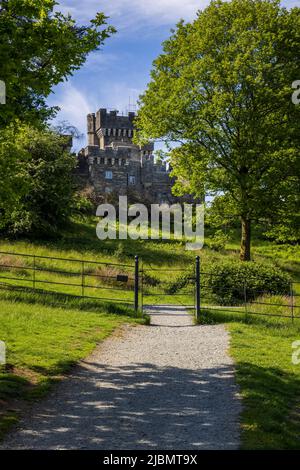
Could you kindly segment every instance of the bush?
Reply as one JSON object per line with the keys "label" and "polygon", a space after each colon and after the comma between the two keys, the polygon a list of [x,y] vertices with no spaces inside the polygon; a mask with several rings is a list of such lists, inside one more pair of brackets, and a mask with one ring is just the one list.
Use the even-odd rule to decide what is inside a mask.
{"label": "bush", "polygon": [[217,230],[211,240],[207,240],[207,246],[211,249],[215,251],[221,251],[225,250],[226,244],[227,244],[229,240],[229,236],[222,231],[223,230]]}
{"label": "bush", "polygon": [[76,192],[73,198],[72,205],[72,212],[74,215],[78,215],[79,217],[83,217],[95,214],[95,210],[94,206],[92,202],[86,194],[82,192]]}
{"label": "bush", "polygon": [[218,262],[211,266],[210,273],[207,277],[204,282],[212,293],[215,300],[221,305],[232,305],[244,302],[246,292],[247,300],[254,299],[264,294],[271,294],[284,295],[289,294],[291,278],[279,268],[274,266],[253,262],[244,262],[227,260],[223,262]]}
{"label": "bush", "polygon": [[155,287],[159,285],[160,285],[161,282],[160,279],[155,276],[144,272],[143,275],[143,280],[144,284],[148,286]]}
{"label": "bush", "polygon": [[165,287],[165,293],[170,294],[174,294],[182,289],[188,285],[191,281],[194,278],[195,274],[194,270],[190,270],[181,274],[174,279],[168,282]]}
{"label": "bush", "polygon": [[74,191],[72,174],[76,161],[74,156],[69,152],[69,140],[47,129],[37,129],[26,126],[17,133],[16,140],[18,146],[26,156],[22,165],[22,176],[26,186],[26,193],[22,194],[12,209],[8,206],[0,204],[0,213],[2,209],[5,222],[4,229],[7,233],[15,235],[45,235],[49,236],[58,232],[59,228],[63,227],[71,214],[72,202]]}

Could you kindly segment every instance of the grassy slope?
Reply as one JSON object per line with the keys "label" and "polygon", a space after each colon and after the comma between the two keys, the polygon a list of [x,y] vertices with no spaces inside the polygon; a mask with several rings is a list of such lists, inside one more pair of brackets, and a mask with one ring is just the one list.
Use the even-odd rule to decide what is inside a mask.
{"label": "grassy slope", "polygon": [[[238,321],[238,312],[233,318],[228,314],[214,312],[206,317],[207,321],[227,321],[232,334],[232,353],[238,365],[238,378],[244,398],[245,409],[243,415],[243,447],[248,448],[289,448],[300,447],[295,436],[298,429],[298,419],[294,420],[292,413],[300,397],[299,382],[300,366],[291,366],[291,342],[296,339],[300,339],[300,330],[295,326],[291,328],[289,320],[283,320],[285,324],[270,325],[269,319],[248,324]],[[31,396],[38,394],[44,390],[55,376],[60,373],[70,364],[87,354],[94,346],[96,342],[111,331],[121,320],[104,312],[104,306],[98,307],[97,314],[93,309],[94,302],[69,300],[63,307],[54,295],[51,302],[40,295],[38,301],[29,294],[0,294],[0,335],[2,340],[4,328],[15,323],[14,331],[19,331],[19,340],[11,329],[10,357],[15,357],[12,366],[16,368],[9,393]],[[76,223],[57,240],[51,241],[0,241],[0,250],[79,259],[90,259],[99,261],[132,263],[134,255],[140,255],[146,268],[163,268],[167,270],[163,273],[148,272],[154,276],[159,276],[162,281],[170,279],[169,267],[185,270],[194,264],[195,253],[186,251],[183,243],[163,241],[130,241],[122,242],[111,240],[104,242],[98,241],[95,236],[95,222],[91,223]],[[300,280],[300,247],[280,246],[254,239],[253,252],[256,259],[274,261],[290,272],[295,280]],[[233,239],[224,253],[217,253],[205,248],[201,253],[203,270],[210,262],[227,257],[238,258],[238,239]],[[150,296],[145,298],[146,303],[169,302],[171,298]],[[29,386],[28,380],[23,373],[24,369],[33,371],[35,386]],[[57,341],[53,346],[51,337],[55,328]],[[66,358],[64,344],[70,345],[70,350]],[[183,302],[183,297],[174,298],[174,303]],[[31,346],[35,348],[30,352],[31,338],[35,338]],[[48,332],[45,339],[42,331]],[[45,361],[44,366],[35,368]],[[27,320],[24,326],[24,312]],[[44,339],[47,347],[42,347]],[[22,342],[27,352],[23,351]],[[37,343],[40,349],[38,353]]]}
{"label": "grassy slope", "polygon": [[244,314],[232,314],[215,310],[205,312],[202,318],[202,323],[226,323],[231,335],[231,353],[237,365],[237,380],[240,387],[243,400],[242,429],[242,449],[300,449],[300,422],[299,407],[300,387],[300,366],[292,364],[292,343],[300,338],[300,319],[293,323],[289,320],[270,317],[250,317],[245,321]]}
{"label": "grassy slope", "polygon": [[140,321],[129,316],[133,313],[127,309],[111,305],[103,305],[82,300],[72,299],[61,299],[56,295],[41,296],[34,294],[8,292],[0,291],[0,330],[1,340],[5,341],[7,346],[7,364],[0,369],[0,436],[17,418],[17,414],[10,408],[14,408],[11,403],[12,399],[22,399],[29,400],[40,397],[47,392],[51,384],[55,381],[79,360],[85,357],[95,348],[96,344],[107,336],[117,327],[124,323]]}
{"label": "grassy slope", "polygon": [[300,422],[299,417],[294,420],[293,411],[299,405],[300,389],[300,366],[293,365],[291,360],[292,352],[291,343],[300,337],[300,328],[271,328],[254,325],[243,325],[231,324],[230,329],[232,337],[231,350],[238,367],[237,379],[241,388],[244,401],[243,424],[243,447],[247,449],[300,449]]}

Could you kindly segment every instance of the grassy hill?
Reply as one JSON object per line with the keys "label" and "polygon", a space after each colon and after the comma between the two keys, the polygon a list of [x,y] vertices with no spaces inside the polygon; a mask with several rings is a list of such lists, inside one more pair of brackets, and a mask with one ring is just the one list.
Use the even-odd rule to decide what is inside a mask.
{"label": "grassy hill", "polygon": [[[193,269],[196,254],[201,254],[202,271],[209,269],[212,262],[228,259],[238,259],[239,244],[238,235],[233,235],[225,250],[218,252],[205,247],[200,253],[186,251],[184,242],[173,241],[117,240],[99,241],[96,237],[94,219],[83,222],[74,221],[56,240],[0,240],[0,251],[12,254],[0,254],[0,277],[9,278],[0,280],[9,284],[11,288],[0,289],[0,339],[7,343],[7,365],[0,368],[0,400],[1,406],[0,431],[4,432],[17,418],[20,400],[31,400],[41,396],[75,363],[89,354],[95,345],[123,323],[144,321],[135,317],[132,307],[119,304],[117,300],[133,302],[133,282],[134,256],[139,255],[144,271],[144,303],[193,303],[193,286],[168,296],[165,286],[183,273]],[[231,351],[236,361],[238,369],[238,379],[244,399],[243,430],[243,447],[248,448],[297,448],[299,444],[296,431],[299,427],[299,420],[295,418],[300,394],[300,367],[291,363],[292,342],[300,338],[300,321],[296,318],[293,324],[290,319],[247,317],[237,309],[236,313],[205,310],[201,322],[225,322],[232,335]],[[279,266],[291,274],[295,281],[300,281],[300,246],[278,245],[255,238],[252,246],[254,259]],[[36,256],[35,290],[14,289],[13,285],[33,288],[32,257],[13,256],[14,252]],[[80,298],[82,291],[81,260],[88,260],[85,264],[86,279],[85,295],[92,298]],[[129,279],[120,291],[115,279],[117,274],[127,274]],[[274,313],[276,306],[259,306],[262,313]],[[96,300],[99,292],[105,297],[115,299],[107,302]],[[42,284],[45,275],[48,281],[61,284]],[[208,246],[211,237],[207,234]]]}

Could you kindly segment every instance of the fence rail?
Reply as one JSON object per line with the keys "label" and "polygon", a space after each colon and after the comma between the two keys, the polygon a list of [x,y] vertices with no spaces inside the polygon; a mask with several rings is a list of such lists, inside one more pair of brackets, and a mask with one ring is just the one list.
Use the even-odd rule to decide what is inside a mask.
{"label": "fence rail", "polygon": [[[218,305],[214,297],[215,293],[209,282],[209,277],[220,275],[212,272],[207,272],[201,269],[201,259],[197,257],[194,267],[190,266],[184,270],[177,268],[162,269],[151,267],[144,268],[136,255],[132,264],[120,263],[113,263],[105,261],[65,258],[0,251],[0,287],[5,288],[29,288],[39,292],[56,293],[89,299],[120,303],[133,306],[136,311],[143,305],[146,298],[152,303],[156,297],[160,303],[164,297],[167,302],[183,305],[188,309],[195,309],[196,318],[200,319],[204,311],[208,309],[229,312],[244,312],[246,316],[251,315],[271,316],[294,319],[300,319],[300,281],[291,282],[288,292],[283,294],[270,290],[261,290],[250,288],[246,283],[235,288],[236,301],[229,305],[224,302]],[[168,291],[168,284],[171,278],[185,273],[186,284],[180,287],[175,291]],[[225,296],[228,290],[223,287],[221,282],[217,297]],[[155,273],[154,281],[159,280],[158,285],[151,285],[151,272]],[[162,276],[157,275],[162,272]],[[165,275],[170,272],[170,276]]]}
{"label": "fence rail", "polygon": [[[84,260],[51,256],[34,255],[22,253],[0,251],[0,286],[14,288],[27,287],[36,291],[45,292],[42,286],[47,286],[46,292],[62,294],[108,302],[115,302],[133,306],[138,309],[136,294],[137,289],[135,273],[135,264],[113,263],[106,261]],[[60,262],[64,266],[59,266]]]}
{"label": "fence rail", "polygon": [[[298,304],[297,300],[300,296],[300,293],[296,292],[296,286],[300,285],[300,281],[291,281],[289,287],[285,292],[279,292],[271,289],[265,290],[261,290],[249,287],[245,281],[242,286],[230,289],[220,286],[217,293],[219,297],[228,293],[234,293],[238,297],[230,306],[227,302],[220,305],[204,303],[205,298],[213,298],[216,292],[208,282],[207,277],[223,276],[219,273],[207,272],[201,270],[200,258],[196,257],[196,283],[199,294],[196,300],[196,305],[197,318],[200,318],[204,310],[214,310],[232,313],[244,313],[247,317],[251,315],[257,315],[282,318],[287,318],[293,321],[300,318],[300,303]],[[253,310],[252,307],[259,306],[257,310],[261,307],[260,311]],[[277,298],[283,299],[281,303]],[[266,301],[269,297],[270,301]]]}

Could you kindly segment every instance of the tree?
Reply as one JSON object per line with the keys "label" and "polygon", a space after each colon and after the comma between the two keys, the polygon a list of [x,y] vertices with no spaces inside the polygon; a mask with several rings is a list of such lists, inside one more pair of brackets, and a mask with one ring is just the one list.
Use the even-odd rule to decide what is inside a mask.
{"label": "tree", "polygon": [[251,225],[253,221],[263,218],[277,219],[284,208],[289,211],[289,199],[294,192],[299,190],[300,108],[292,104],[292,83],[300,77],[300,8],[282,9],[278,0],[234,0],[230,2],[214,1],[203,11],[198,13],[197,19],[191,25],[180,22],[170,38],[163,44],[163,53],[155,60],[151,76],[151,81],[141,99],[137,122],[138,132],[135,140],[141,142],[157,138],[164,139],[167,144],[177,143],[176,148],[170,151],[173,173],[177,180],[175,190],[178,194],[191,193],[199,196],[204,193],[214,195],[224,194],[234,214],[240,218],[242,230],[240,260],[250,260]]}
{"label": "tree", "polygon": [[[51,235],[64,225],[70,215],[73,202],[73,196],[75,189],[72,174],[76,161],[69,148],[69,139],[47,129],[38,130],[29,126],[24,126],[15,134],[16,144],[23,156],[22,163],[22,175],[26,190],[21,193],[14,206],[5,204],[1,207],[6,231],[15,235],[24,234]],[[20,194],[18,190],[13,194]],[[8,174],[12,175],[12,169]],[[0,196],[2,191],[1,187]]]}
{"label": "tree", "polygon": [[26,166],[28,159],[28,154],[24,148],[23,141],[23,137],[25,129],[21,126],[16,127],[11,125],[4,129],[0,130],[0,229],[4,226],[11,213],[18,204],[20,200],[26,193],[28,189]]}
{"label": "tree", "polygon": [[106,25],[106,16],[102,13],[98,13],[88,26],[76,24],[70,15],[64,15],[53,8],[59,4],[54,0],[1,0],[0,5],[0,79],[6,83],[6,106],[1,106],[0,123],[1,128],[16,118],[31,124],[38,123],[54,115],[57,109],[47,107],[46,98],[54,86],[63,81],[84,63],[89,52],[99,48],[106,38],[110,36],[115,30],[111,27]]}

